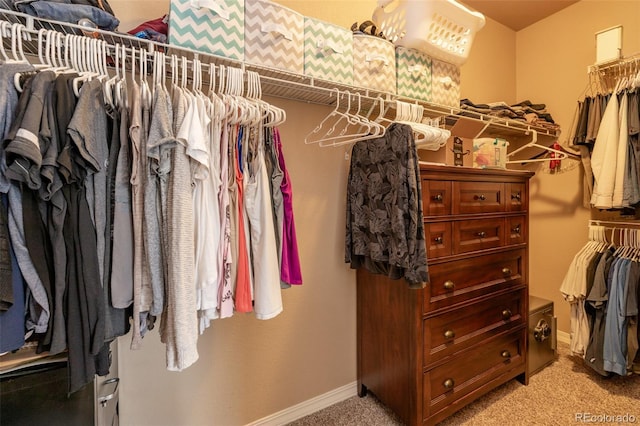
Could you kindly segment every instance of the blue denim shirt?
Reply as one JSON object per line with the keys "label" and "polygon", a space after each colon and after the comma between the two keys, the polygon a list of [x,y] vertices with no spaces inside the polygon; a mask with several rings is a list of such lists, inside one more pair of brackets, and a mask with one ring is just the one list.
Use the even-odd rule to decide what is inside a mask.
{"label": "blue denim shirt", "polygon": [[30,0],[6,0],[2,2],[12,4],[14,9],[27,14],[40,18],[53,20],[70,23],[77,24],[79,20],[85,18],[91,20],[101,29],[109,31],[113,31],[119,26],[119,20],[111,14],[97,7],[86,4],[81,4],[75,3],[70,0],[32,1]]}

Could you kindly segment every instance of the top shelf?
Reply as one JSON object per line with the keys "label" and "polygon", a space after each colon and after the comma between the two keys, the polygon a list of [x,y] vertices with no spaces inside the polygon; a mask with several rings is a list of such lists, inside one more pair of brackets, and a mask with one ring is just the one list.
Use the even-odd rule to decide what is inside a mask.
{"label": "top shelf", "polygon": [[[240,68],[247,71],[256,71],[260,76],[262,93],[267,96],[288,99],[306,103],[335,106],[338,91],[360,96],[363,111],[367,111],[379,103],[381,98],[385,103],[392,103],[397,100],[423,105],[427,118],[439,118],[448,129],[461,118],[476,120],[487,126],[483,134],[488,137],[507,136],[518,137],[529,133],[531,129],[536,130],[539,136],[556,138],[559,133],[539,126],[531,125],[523,121],[501,118],[465,110],[454,107],[439,105],[414,99],[403,98],[391,93],[339,83],[222,57],[177,46],[140,39],[128,34],[98,30],[91,30],[108,44],[111,52],[115,52],[115,46],[123,45],[130,49],[145,49],[149,52],[160,51],[165,52],[168,61],[173,54],[190,60],[197,58],[203,63]],[[31,40],[23,42],[25,54],[37,55],[38,51],[37,34],[40,29],[52,30],[65,34],[83,35],[83,28],[77,25],[56,21],[37,18],[24,14],[0,8],[0,19],[6,21],[25,25],[28,33],[32,35]],[[4,44],[10,40],[3,39]],[[154,69],[149,65],[148,70]]]}

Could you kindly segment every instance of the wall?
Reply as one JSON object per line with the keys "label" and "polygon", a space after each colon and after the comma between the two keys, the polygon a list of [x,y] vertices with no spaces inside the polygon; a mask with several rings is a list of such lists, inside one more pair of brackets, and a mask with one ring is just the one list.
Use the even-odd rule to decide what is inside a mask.
{"label": "wall", "polygon": [[[293,184],[297,232],[305,285],[284,291],[284,313],[272,320],[259,322],[250,315],[239,315],[215,322],[201,337],[199,343],[200,360],[194,365],[181,373],[165,371],[164,349],[154,329],[144,340],[142,350],[129,351],[129,335],[120,339],[121,417],[123,425],[193,425],[218,424],[228,426],[246,424],[356,381],[355,274],[343,262],[344,210],[347,163],[344,158],[345,150],[304,145],[304,137],[329,112],[330,108],[271,98],[272,103],[287,109],[288,121],[281,129],[287,163]],[[489,19],[486,27],[477,35],[470,58],[462,70],[462,96],[481,101],[515,100],[515,32]],[[346,2],[293,0],[280,2],[304,14],[350,27],[351,23],[369,18],[376,0]],[[166,13],[167,2],[111,0],[111,4],[122,21],[121,30],[127,30],[146,20],[156,18]]]}
{"label": "wall", "polygon": [[[564,9],[548,18],[518,32],[516,36],[516,75],[518,100],[529,99],[537,103],[546,103],[549,111],[562,128],[561,143],[567,143],[572,131],[572,123],[578,100],[583,98],[588,82],[587,67],[596,61],[595,32],[618,25],[623,25],[623,55],[628,56],[640,52],[640,1],[601,1],[583,0]],[[559,329],[569,333],[569,307],[560,294],[559,287],[573,257],[587,240],[587,226],[591,211],[582,207],[581,175],[580,167],[555,176],[545,173],[539,168],[531,183],[530,250],[530,293],[554,300]]]}

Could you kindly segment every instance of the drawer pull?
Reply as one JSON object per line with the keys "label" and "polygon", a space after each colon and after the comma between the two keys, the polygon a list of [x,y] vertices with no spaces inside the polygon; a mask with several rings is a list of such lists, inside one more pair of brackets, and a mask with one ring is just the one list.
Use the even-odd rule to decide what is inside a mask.
{"label": "drawer pull", "polygon": [[501,312],[502,319],[506,320],[510,319],[512,315],[512,311],[510,309],[506,309]]}
{"label": "drawer pull", "polygon": [[481,231],[476,234],[479,238],[485,238],[487,234],[485,233],[487,232]]}
{"label": "drawer pull", "polygon": [[483,194],[479,194],[481,195],[475,195],[474,198],[475,200],[479,200],[482,201],[486,200],[486,196]]}
{"label": "drawer pull", "polygon": [[511,194],[511,199],[514,200],[520,201],[521,199],[521,194],[518,192],[519,193]]}
{"label": "drawer pull", "polygon": [[453,339],[455,336],[455,332],[452,330],[446,330],[444,333],[444,337],[447,339]]}
{"label": "drawer pull", "polygon": [[443,240],[443,237],[439,236],[439,237],[434,238],[434,242],[437,244],[442,244]]}
{"label": "drawer pull", "polygon": [[443,200],[443,196],[442,194],[438,194],[432,197],[434,201],[438,202],[442,202]]}
{"label": "drawer pull", "polygon": [[501,357],[506,359],[510,359],[511,357],[511,353],[507,350],[503,350],[501,353]]}
{"label": "drawer pull", "polygon": [[453,388],[455,384],[453,379],[449,378],[450,379],[446,379],[443,383],[443,385],[447,390],[453,389]]}
{"label": "drawer pull", "polygon": [[454,288],[454,282],[449,280],[444,283],[444,288],[447,290],[453,290]]}
{"label": "drawer pull", "polygon": [[518,225],[510,231],[512,231],[512,233],[519,234],[520,234],[520,225]]}
{"label": "drawer pull", "polygon": [[511,274],[511,269],[506,267],[502,269],[502,273],[505,275],[510,276]]}

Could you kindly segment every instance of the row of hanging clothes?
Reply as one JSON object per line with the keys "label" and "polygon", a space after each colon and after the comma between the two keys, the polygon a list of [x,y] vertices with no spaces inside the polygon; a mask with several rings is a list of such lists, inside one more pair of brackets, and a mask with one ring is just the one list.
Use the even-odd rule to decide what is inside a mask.
{"label": "row of hanging clothes", "polygon": [[589,68],[589,82],[584,99],[579,101],[574,122],[572,146],[580,151],[585,172],[584,177],[584,206],[602,209],[616,209],[635,208],[640,205],[640,57],[634,57],[601,67],[593,66]]}
{"label": "row of hanging clothes", "polygon": [[[374,101],[367,113],[362,112],[361,95],[336,91],[336,107],[305,137],[305,143],[329,147],[346,146],[348,151],[345,158],[350,160],[347,188],[345,250],[345,261],[352,269],[365,268],[372,273],[383,274],[393,279],[404,279],[410,288],[423,288],[429,280],[422,208],[418,148],[437,150],[444,146],[451,135],[450,131],[439,127],[438,122],[424,117],[424,107],[400,101],[384,102],[380,97]],[[389,120],[386,116],[391,108],[395,108],[395,117]]]}
{"label": "row of hanging clothes", "polygon": [[638,327],[638,315],[640,295],[640,224],[635,224],[635,228],[627,227],[633,224],[611,222],[611,226],[606,226],[597,221],[593,221],[589,226],[589,240],[574,257],[560,287],[563,297],[570,305],[570,349],[573,354],[584,358],[584,363],[603,376],[640,374],[640,353],[638,349],[640,334]]}
{"label": "row of hanging clothes", "polygon": [[[302,283],[292,203],[292,186],[286,167],[278,125],[286,120],[286,112],[262,100],[259,74],[235,68],[203,63],[199,60],[106,43],[102,40],[46,30],[28,30],[22,25],[2,22],[0,32],[9,44],[1,46],[0,83],[3,141],[1,153],[0,190],[2,196],[0,230],[1,266],[0,305],[1,353],[19,348],[27,339],[38,341],[38,351],[53,354],[68,351],[71,393],[92,380],[95,374],[108,374],[108,342],[131,331],[131,349],[140,349],[144,336],[159,323],[160,337],[166,348],[166,368],[180,372],[198,360],[197,339],[213,320],[251,311],[259,319],[271,319],[283,311],[281,290]],[[37,37],[37,58],[28,59],[24,55],[22,42]]]}

